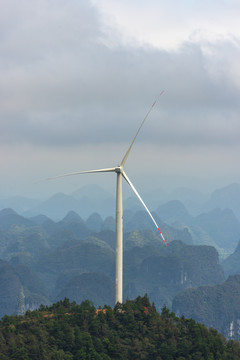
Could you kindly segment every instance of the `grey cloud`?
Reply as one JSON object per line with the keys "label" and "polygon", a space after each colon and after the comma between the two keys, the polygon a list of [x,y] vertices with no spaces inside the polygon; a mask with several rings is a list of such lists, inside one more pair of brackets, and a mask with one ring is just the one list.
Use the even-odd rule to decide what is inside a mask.
{"label": "grey cloud", "polygon": [[239,87],[234,74],[225,70],[226,64],[232,64],[231,53],[235,58],[240,59],[240,50],[235,42],[208,43],[208,52],[203,52],[201,44],[193,43],[186,43],[177,51],[170,52],[147,48],[140,49],[119,47],[109,48],[101,42],[103,36],[97,12],[88,2],[38,1],[36,10],[31,2],[24,0],[20,13],[17,13],[18,7],[10,9],[6,2],[1,2],[9,21],[4,23],[1,28],[4,38],[0,50],[1,57],[0,72],[2,80],[0,86],[0,142],[28,143],[42,145],[58,145],[69,146],[89,142],[119,142],[126,137],[126,130],[133,135],[155,97],[164,89],[165,93],[152,113],[148,128],[140,137],[140,141],[175,143],[184,146],[188,144],[207,144],[212,145],[221,143],[232,144],[238,141],[240,133],[238,118],[239,106]]}

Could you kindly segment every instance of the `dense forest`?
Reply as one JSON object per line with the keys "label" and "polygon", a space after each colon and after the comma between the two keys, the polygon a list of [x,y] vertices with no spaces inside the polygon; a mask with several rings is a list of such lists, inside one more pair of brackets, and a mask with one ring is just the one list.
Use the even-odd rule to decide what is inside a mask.
{"label": "dense forest", "polygon": [[207,359],[232,360],[240,358],[240,344],[231,340],[227,342],[224,337],[212,328],[208,329],[203,325],[196,323],[193,319],[178,318],[164,306],[160,315],[154,305],[150,303],[147,295],[132,301],[127,301],[123,304],[118,304],[113,308],[106,306],[97,310],[90,301],[86,300],[79,305],[66,299],[50,306],[41,306],[39,310],[29,311],[23,316],[4,316],[0,324],[0,359],[5,360],[9,359],[14,360],[51,360],[55,359],[66,360],[96,360],[125,359],[172,360],[202,360]]}

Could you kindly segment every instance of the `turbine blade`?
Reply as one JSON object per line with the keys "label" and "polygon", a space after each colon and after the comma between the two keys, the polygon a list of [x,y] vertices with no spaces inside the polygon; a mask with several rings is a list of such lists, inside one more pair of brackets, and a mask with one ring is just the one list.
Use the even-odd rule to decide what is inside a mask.
{"label": "turbine blade", "polygon": [[[140,130],[142,127],[145,121],[149,115],[156,103],[158,99],[156,99],[150,108],[142,122],[139,128],[138,129],[138,130],[129,147],[120,165],[122,167],[123,167],[127,159],[132,147],[134,142],[140,131]],[[159,97],[163,94],[164,90],[160,93]]]}
{"label": "turbine blade", "polygon": [[144,202],[134,186],[126,174],[124,170],[122,173],[122,174],[125,179],[137,196],[148,213],[153,222],[157,228],[166,246],[167,246],[166,240],[165,239],[159,227],[156,222],[151,213]]}
{"label": "turbine blade", "polygon": [[102,169],[92,170],[77,172],[65,174],[53,177],[47,178],[44,180],[46,181],[55,179],[63,177],[78,175],[83,174],[90,173],[107,172],[114,172],[115,170],[115,168],[105,168],[107,169]]}

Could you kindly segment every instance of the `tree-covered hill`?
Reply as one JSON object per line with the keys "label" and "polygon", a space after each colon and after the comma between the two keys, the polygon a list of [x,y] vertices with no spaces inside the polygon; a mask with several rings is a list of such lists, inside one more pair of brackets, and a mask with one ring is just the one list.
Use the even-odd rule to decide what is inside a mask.
{"label": "tree-covered hill", "polygon": [[[141,248],[136,246],[127,250],[124,254],[124,262],[125,296],[129,298],[134,298],[139,295],[149,294],[151,300],[155,302],[156,306],[160,308],[165,304],[171,308],[173,298],[179,292],[190,287],[204,285],[213,285],[224,281],[224,273],[219,263],[217,250],[210,246],[196,246],[184,244],[180,241],[173,241],[166,247],[146,246]],[[139,239],[143,233],[138,235]]]}
{"label": "tree-covered hill", "polygon": [[173,310],[179,315],[185,314],[184,316],[193,318],[197,321],[203,323],[207,326],[212,326],[222,333],[228,338],[240,339],[240,305],[239,301],[240,295],[240,275],[233,276],[230,276],[224,283],[213,286],[203,286],[186,290],[176,295],[173,301]]}
{"label": "tree-covered hill", "polygon": [[231,275],[240,274],[240,240],[234,252],[229,256],[222,262],[222,265],[226,276]]}
{"label": "tree-covered hill", "polygon": [[178,318],[165,307],[160,315],[156,310],[155,306],[150,304],[146,295],[133,301],[128,301],[123,305],[117,304],[113,309],[108,306],[97,310],[88,300],[79,305],[70,302],[66,299],[48,307],[42,306],[39,311],[28,312],[23,316],[5,316],[0,323],[0,360],[7,360],[41,360],[52,360],[56,359],[67,360],[109,360],[113,359],[132,360],[198,360],[236,360],[240,358],[240,343],[232,341],[228,341],[214,329],[207,329],[204,325],[196,323],[193,319]]}
{"label": "tree-covered hill", "polygon": [[21,265],[14,267],[7,262],[0,259],[0,318],[6,314],[15,314],[20,312],[19,305],[20,307],[20,300],[21,294],[24,289],[23,301],[24,309],[35,308],[40,306],[40,304],[46,304],[50,303],[46,296],[47,296],[47,292],[43,283],[33,271],[29,268],[27,266]]}

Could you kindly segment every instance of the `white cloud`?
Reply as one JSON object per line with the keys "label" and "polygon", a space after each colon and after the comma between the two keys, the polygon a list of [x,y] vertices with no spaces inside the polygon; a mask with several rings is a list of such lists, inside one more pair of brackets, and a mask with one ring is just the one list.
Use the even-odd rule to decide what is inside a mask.
{"label": "white cloud", "polygon": [[98,8],[102,15],[102,19],[105,25],[103,28],[110,36],[113,31],[119,34],[118,39],[124,43],[134,44],[134,42],[140,44],[149,44],[159,48],[172,49],[178,47],[184,42],[191,40],[198,41],[204,39],[213,40],[226,38],[230,37],[234,34],[239,37],[240,33],[239,16],[240,5],[238,1],[230,1],[220,0],[204,1],[182,0],[184,1],[172,0],[167,1],[161,0],[150,0],[133,1],[124,0],[120,2],[117,0],[91,0],[94,5]]}

